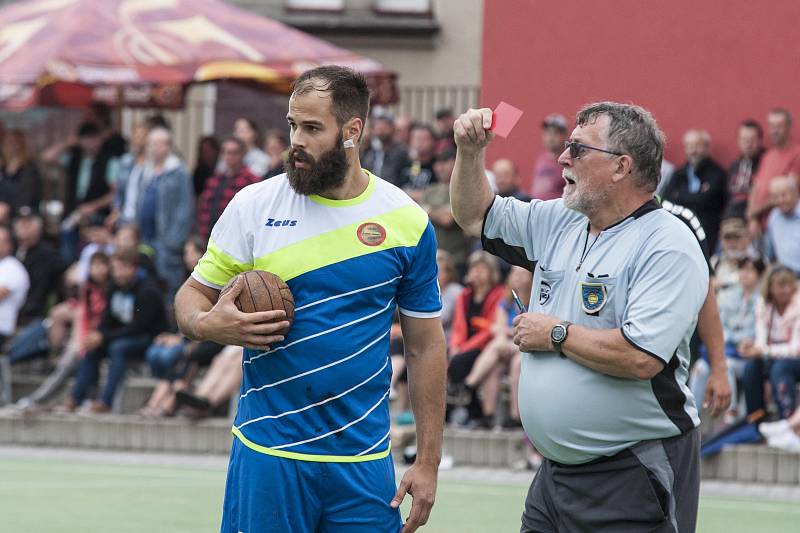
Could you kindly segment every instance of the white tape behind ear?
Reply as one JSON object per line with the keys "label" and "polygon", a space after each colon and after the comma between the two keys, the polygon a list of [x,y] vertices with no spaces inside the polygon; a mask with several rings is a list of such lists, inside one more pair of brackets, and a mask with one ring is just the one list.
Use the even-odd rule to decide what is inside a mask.
{"label": "white tape behind ear", "polygon": [[352,138],[347,138],[349,139],[344,140],[343,144],[344,148],[355,148],[355,144]]}

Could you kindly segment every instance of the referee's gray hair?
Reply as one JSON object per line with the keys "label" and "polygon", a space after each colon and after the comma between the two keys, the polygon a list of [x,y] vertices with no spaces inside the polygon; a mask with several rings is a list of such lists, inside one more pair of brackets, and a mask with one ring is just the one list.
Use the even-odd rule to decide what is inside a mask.
{"label": "referee's gray hair", "polygon": [[639,106],[612,102],[599,102],[585,105],[577,114],[576,123],[579,127],[594,122],[604,114],[610,118],[607,137],[608,149],[629,155],[633,160],[636,182],[650,192],[656,191],[660,179],[665,137],[650,112]]}

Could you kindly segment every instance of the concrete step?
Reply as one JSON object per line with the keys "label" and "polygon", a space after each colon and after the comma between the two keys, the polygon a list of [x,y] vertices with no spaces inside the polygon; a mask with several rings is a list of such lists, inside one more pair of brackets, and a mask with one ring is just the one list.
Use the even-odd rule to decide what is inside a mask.
{"label": "concrete step", "polygon": [[[230,421],[225,418],[215,418],[195,423],[184,418],[152,419],[129,415],[44,414],[33,416],[23,416],[15,412],[7,411],[0,414],[0,444],[27,446],[180,453],[228,454],[232,440]],[[800,485],[800,454],[793,454],[759,445],[741,445],[727,448],[717,455],[701,461],[702,479],[749,483]],[[528,446],[522,431],[486,431],[447,428],[444,433],[443,454],[452,456],[456,465],[465,466],[509,468],[516,466],[528,456]],[[402,426],[392,429],[393,450],[398,459],[402,456],[403,448],[414,441],[413,426]]]}
{"label": "concrete step", "polygon": [[[139,376],[128,376],[118,392],[115,400],[114,411],[119,414],[133,414],[146,404],[158,382],[155,378]],[[46,376],[23,374],[14,376],[12,382],[12,400],[15,402],[21,398],[34,392],[44,380]],[[69,380],[67,384],[49,404],[62,404],[73,387],[75,380]]]}
{"label": "concrete step", "polygon": [[701,464],[701,474],[703,479],[711,479],[744,482],[753,482],[775,484],[800,485],[800,454],[791,453],[761,445],[741,445],[727,448],[717,455],[703,460]]}
{"label": "concrete step", "polygon": [[228,454],[232,440],[230,421],[226,419],[210,419],[199,422],[192,422],[182,418],[166,419],[149,419],[128,415],[116,415],[46,414],[33,416],[5,413],[0,416],[0,444],[134,451],[183,453]]}
{"label": "concrete step", "polygon": [[498,432],[486,430],[462,429],[449,428],[445,430],[443,444],[443,453],[452,456],[456,465],[488,466],[509,468],[525,460],[528,454],[527,442],[523,431],[519,430]]}

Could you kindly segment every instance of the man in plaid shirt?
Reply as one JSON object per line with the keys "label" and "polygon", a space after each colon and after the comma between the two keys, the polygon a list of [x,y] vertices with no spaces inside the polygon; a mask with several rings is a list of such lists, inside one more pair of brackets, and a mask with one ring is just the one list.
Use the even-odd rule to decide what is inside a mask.
{"label": "man in plaid shirt", "polygon": [[207,180],[198,201],[197,212],[197,233],[207,239],[212,228],[230,201],[237,192],[248,185],[261,181],[261,177],[255,175],[242,163],[247,149],[241,140],[230,136],[222,144],[221,155],[223,164],[220,170]]}

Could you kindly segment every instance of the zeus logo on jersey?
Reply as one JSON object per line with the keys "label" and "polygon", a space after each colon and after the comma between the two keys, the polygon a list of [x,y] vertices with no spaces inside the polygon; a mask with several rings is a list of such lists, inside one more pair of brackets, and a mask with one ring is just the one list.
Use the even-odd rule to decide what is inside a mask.
{"label": "zeus logo on jersey", "polygon": [[291,220],[287,219],[285,220],[270,218],[269,217],[267,221],[264,226],[273,227],[292,226],[296,226],[298,221],[296,220]]}

